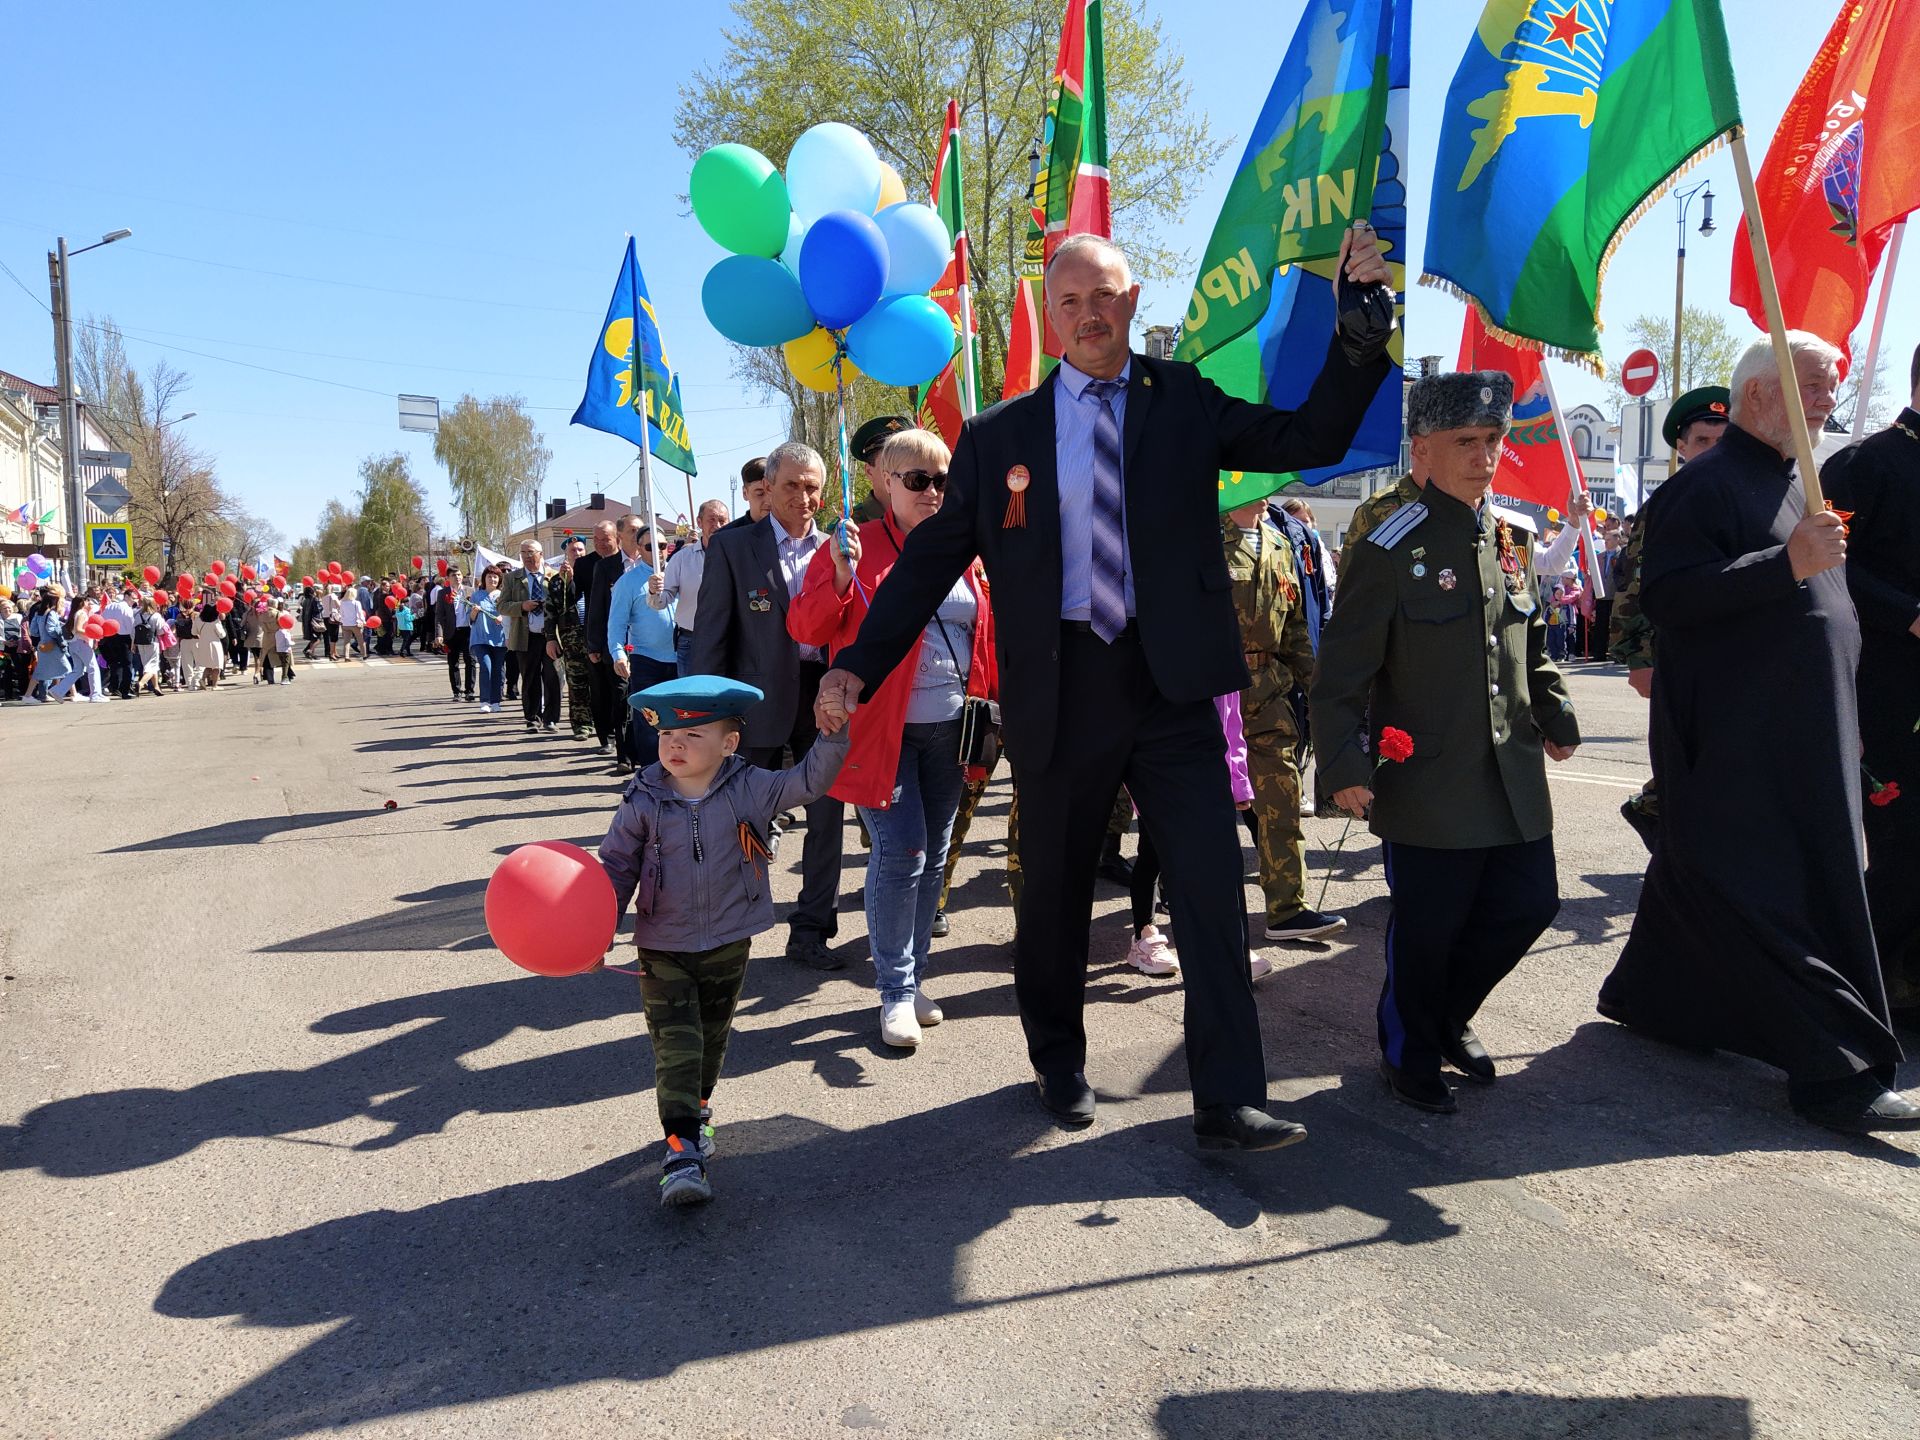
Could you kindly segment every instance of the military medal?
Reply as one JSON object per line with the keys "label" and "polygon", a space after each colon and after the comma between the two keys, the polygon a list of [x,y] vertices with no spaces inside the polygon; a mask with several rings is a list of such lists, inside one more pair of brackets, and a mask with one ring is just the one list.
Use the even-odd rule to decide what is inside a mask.
{"label": "military medal", "polygon": [[1031,481],[1030,471],[1023,465],[1016,465],[1008,471],[1005,482],[1010,495],[1003,519],[1003,528],[1026,528],[1024,494]]}
{"label": "military medal", "polygon": [[1411,573],[1414,578],[1418,579],[1424,577],[1426,573],[1426,567],[1421,563],[1415,563],[1411,568]]}
{"label": "military medal", "polygon": [[1444,568],[1438,573],[1437,580],[1439,588],[1444,591],[1450,591],[1454,589],[1457,583],[1457,578],[1453,568]]}
{"label": "military medal", "polygon": [[1504,572],[1506,586],[1511,593],[1519,594],[1525,587],[1511,525],[1503,518],[1496,523],[1496,533],[1500,568]]}

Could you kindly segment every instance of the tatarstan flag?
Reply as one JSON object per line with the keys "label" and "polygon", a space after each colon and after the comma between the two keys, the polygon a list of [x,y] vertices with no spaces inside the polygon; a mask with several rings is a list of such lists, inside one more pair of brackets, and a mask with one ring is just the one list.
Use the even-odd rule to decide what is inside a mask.
{"label": "tatarstan flag", "polygon": [[[1846,0],[1781,121],[1755,179],[1759,202],[1787,326],[1813,332],[1844,350],[1864,313],[1869,289],[1893,225],[1920,206],[1920,16],[1911,0]],[[1761,329],[1768,329],[1743,218],[1733,253],[1731,297]]]}
{"label": "tatarstan flag", "polygon": [[1422,280],[1481,306],[1491,327],[1597,370],[1601,367],[1598,311],[1605,272],[1624,231],[1667,193],[1677,175],[1736,131],[1742,120],[1719,0],[1488,0],[1449,89],[1441,127]]}
{"label": "tatarstan flag", "polygon": [[1043,135],[1041,166],[1035,177],[1027,238],[1016,289],[1002,399],[1033,390],[1060,352],[1058,341],[1046,328],[1043,291],[1045,263],[1061,241],[1074,232],[1111,236],[1110,196],[1107,165],[1102,0],[1068,0]]}
{"label": "tatarstan flag", "polygon": [[[957,440],[962,421],[977,411],[978,350],[970,296],[968,239],[965,225],[958,103],[948,100],[944,134],[932,181],[932,203],[947,227],[954,253],[945,272],[929,293],[954,321],[957,342],[952,360],[927,388],[916,413],[919,424],[940,434],[951,447]],[[961,346],[972,341],[972,356],[963,358]]]}

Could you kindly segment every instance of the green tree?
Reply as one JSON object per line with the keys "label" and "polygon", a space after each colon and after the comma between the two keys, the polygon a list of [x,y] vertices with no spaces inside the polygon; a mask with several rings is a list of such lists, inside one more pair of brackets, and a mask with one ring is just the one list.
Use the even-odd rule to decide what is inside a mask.
{"label": "green tree", "polygon": [[411,476],[408,458],[401,452],[367,458],[360,467],[362,486],[354,532],[354,551],[361,569],[377,574],[392,572],[411,575],[409,556],[425,550],[430,528],[425,490]]}
{"label": "green tree", "polygon": [[329,499],[321,511],[313,536],[294,545],[290,558],[292,571],[296,579],[305,575],[316,575],[335,560],[348,568],[361,569],[358,552],[358,516],[336,499]]}
{"label": "green tree", "polygon": [[434,443],[434,456],[446,467],[465,533],[484,544],[497,545],[513,527],[513,516],[521,511],[533,519],[551,456],[529,415],[522,396],[495,397],[483,402],[468,394],[443,416]]}
{"label": "green tree", "polygon": [[[717,65],[695,73],[681,88],[674,139],[692,156],[726,141],[748,144],[782,166],[798,134],[829,116],[861,129],[900,174],[910,198],[927,196],[948,97],[960,101],[974,300],[982,347],[981,396],[997,397],[1003,376],[1014,279],[1025,241],[1031,151],[1041,133],[1063,11],[1059,0],[735,0],[726,51]],[[1157,243],[1158,227],[1187,215],[1195,183],[1204,179],[1226,146],[1211,139],[1205,114],[1194,112],[1181,56],[1135,0],[1107,0],[1104,9],[1111,190],[1116,239],[1127,248],[1138,278],[1184,284],[1186,259]],[[906,408],[897,399],[862,413]],[[796,429],[813,440],[811,424],[796,418]]]}
{"label": "green tree", "polygon": [[1869,386],[1865,372],[1869,333],[1865,326],[1850,339],[1849,350],[1854,362],[1840,388],[1836,406],[1828,427],[1850,432],[1865,389],[1868,434],[1892,421],[1900,406],[1891,404],[1889,380],[1890,358],[1888,345],[1884,339]]}
{"label": "green tree", "polygon": [[[1673,324],[1671,316],[1653,313],[1639,315],[1627,326],[1627,335],[1634,345],[1649,348],[1659,357],[1667,396],[1674,398],[1702,386],[1727,383],[1739,356],[1753,337],[1736,332],[1725,316],[1690,305],[1684,309],[1680,382],[1676,390],[1672,385]],[[1616,368],[1609,370],[1609,409],[1617,415],[1625,396],[1619,385]]]}

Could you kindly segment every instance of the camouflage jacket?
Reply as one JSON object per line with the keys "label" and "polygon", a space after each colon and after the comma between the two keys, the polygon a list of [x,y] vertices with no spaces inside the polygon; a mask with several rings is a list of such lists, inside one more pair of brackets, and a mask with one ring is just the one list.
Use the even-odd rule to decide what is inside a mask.
{"label": "camouflage jacket", "polygon": [[[1263,520],[1252,543],[1228,517],[1222,517],[1224,554],[1233,584],[1234,600],[1242,637],[1242,645],[1253,680],[1242,696],[1242,712],[1263,712],[1277,701],[1284,702],[1296,686],[1304,687],[1311,681],[1314,657],[1292,549],[1285,536]],[[1291,704],[1282,704],[1288,728],[1293,727]]]}
{"label": "camouflage jacket", "polygon": [[1609,657],[1631,669],[1651,668],[1654,664],[1655,629],[1640,608],[1640,574],[1644,535],[1644,508],[1634,518],[1626,543],[1616,563],[1613,577],[1616,585],[1609,629]]}
{"label": "camouflage jacket", "polygon": [[1352,554],[1353,546],[1395,511],[1420,499],[1424,488],[1409,475],[1404,476],[1391,488],[1377,493],[1361,503],[1350,520],[1341,543],[1340,565],[1343,572]]}

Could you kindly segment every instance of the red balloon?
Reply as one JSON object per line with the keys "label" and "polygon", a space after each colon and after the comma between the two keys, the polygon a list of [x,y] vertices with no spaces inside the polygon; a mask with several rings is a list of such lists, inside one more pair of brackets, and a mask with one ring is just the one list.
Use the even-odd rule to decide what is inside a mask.
{"label": "red balloon", "polygon": [[231,612],[233,608],[233,601],[223,596],[214,602],[217,612],[224,615]]}
{"label": "red balloon", "polygon": [[231,599],[237,592],[237,586],[230,580],[221,579],[217,587],[221,595]]}
{"label": "red balloon", "polygon": [[314,577],[310,575],[302,577],[302,583],[303,587],[312,587],[315,583]]}
{"label": "red balloon", "polygon": [[288,615],[280,615],[277,622],[279,629],[288,630],[294,629],[295,621],[293,617]]}
{"label": "red balloon", "polygon": [[387,595],[384,600],[385,607],[391,612],[397,609],[399,602],[393,595]]}
{"label": "red balloon", "polygon": [[423,557],[417,555],[411,557],[411,564],[413,569],[417,570],[422,569],[424,564]]}
{"label": "red balloon", "polygon": [[352,571],[342,571],[340,574],[340,581],[343,585],[352,586],[355,582],[355,577]]}
{"label": "red balloon", "polygon": [[256,579],[257,573],[255,567],[250,564],[242,564],[240,568],[240,572],[243,579],[249,581]]}
{"label": "red balloon", "polygon": [[504,955],[518,965],[539,975],[564,976],[587,971],[604,956],[618,924],[618,908],[612,884],[599,862],[581,847],[561,841],[543,841],[521,846],[506,857],[496,869],[487,886],[484,909],[489,934]]}
{"label": "red balloon", "polygon": [[148,585],[157,585],[163,576],[159,567],[150,565],[143,568],[143,577]]}
{"label": "red balloon", "polygon": [[97,623],[98,627],[105,636],[114,636],[118,634],[119,628],[118,621],[110,617],[103,617]]}
{"label": "red balloon", "polygon": [[216,576],[222,575],[225,571],[225,567],[223,562],[219,560],[210,561],[209,572]]}
{"label": "red balloon", "polygon": [[90,641],[97,641],[104,638],[106,633],[100,622],[90,621],[83,628],[83,636]]}
{"label": "red balloon", "polygon": [[181,598],[189,597],[193,594],[194,586],[193,580],[187,576],[180,576],[176,583],[176,592]]}
{"label": "red balloon", "polygon": [[327,568],[327,572],[331,574],[338,574],[341,570],[341,563],[336,560],[328,562]]}
{"label": "red balloon", "polygon": [[379,616],[370,614],[366,618],[364,622],[367,629],[372,630],[380,629],[381,621]]}
{"label": "red balloon", "polygon": [[436,560],[436,567],[439,575],[444,576],[449,572],[449,564],[447,560],[443,558]]}

